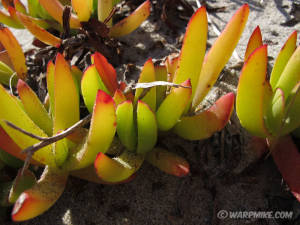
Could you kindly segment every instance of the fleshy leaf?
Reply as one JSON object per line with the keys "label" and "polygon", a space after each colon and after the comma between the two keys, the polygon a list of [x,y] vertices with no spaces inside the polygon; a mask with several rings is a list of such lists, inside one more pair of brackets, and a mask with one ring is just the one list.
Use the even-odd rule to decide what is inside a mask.
{"label": "fleshy leaf", "polygon": [[75,11],[78,17],[79,21],[88,21],[90,19],[92,11],[92,4],[93,0],[84,0],[86,1],[78,0],[71,0],[73,10]]}
{"label": "fleshy leaf", "polygon": [[53,35],[41,27],[36,24],[31,17],[28,16],[21,13],[17,12],[17,15],[20,20],[27,29],[38,39],[44,43],[55,47],[59,47],[61,43],[61,39]]}
{"label": "fleshy leaf", "polygon": [[[167,81],[168,77],[167,73],[167,69],[166,66],[155,66],[155,73],[156,81]],[[156,89],[156,107],[157,107],[161,104],[165,97],[166,96],[167,86],[157,86]]]}
{"label": "fleshy leaf", "polygon": [[79,93],[81,92],[81,80],[83,76],[83,72],[76,66],[75,65],[71,66],[71,72],[75,81],[76,85],[77,88]]}
{"label": "fleshy leaf", "polygon": [[53,118],[54,110],[54,80],[55,66],[52,61],[49,61],[47,67],[46,79],[47,81],[47,87],[49,98],[50,111]]}
{"label": "fleshy leaf", "polygon": [[272,95],[272,91],[270,85],[266,79],[267,67],[267,47],[268,46],[264,45],[253,52],[249,57],[248,61],[244,65],[241,73],[237,90],[236,109],[241,125],[254,135],[261,137],[265,137],[269,135],[269,133],[266,127],[264,122],[264,118],[266,113],[266,107],[269,103]]}
{"label": "fleshy leaf", "polygon": [[19,0],[15,0],[13,1],[14,3],[15,9],[20,12],[24,14],[27,14],[27,12],[26,8],[23,3]]}
{"label": "fleshy leaf", "polygon": [[173,82],[179,84],[189,79],[191,80],[192,92],[192,96],[194,96],[202,66],[203,59],[205,54],[207,35],[207,25],[208,27],[207,20],[206,11],[205,7],[200,7],[195,13],[192,17],[187,27],[182,47],[177,68]]}
{"label": "fleshy leaf", "polygon": [[143,22],[143,21],[147,19],[150,14],[151,2],[148,0],[143,3],[131,14],[127,17],[116,24],[110,29],[110,31],[109,35],[112,37],[118,37],[126,35],[130,33],[140,26],[139,25]]}
{"label": "fleshy leaf", "polygon": [[19,95],[20,98],[23,104],[24,108],[26,112],[33,121],[36,124],[42,129],[43,129],[48,136],[52,136],[52,128],[53,126],[52,121],[44,106],[40,101],[36,94],[35,93],[23,80],[19,80],[18,83],[17,88]]}
{"label": "fleshy leaf", "polygon": [[124,181],[128,179],[139,169],[142,164],[144,160],[143,156],[134,154],[134,153],[128,151],[124,151],[120,156],[114,158],[110,158],[103,153],[98,154],[94,163],[97,175],[99,176],[102,181],[113,183],[120,182]]}
{"label": "fleshy leaf", "polygon": [[0,148],[0,161],[4,162],[7,165],[13,168],[19,168],[23,166],[23,161],[22,161],[19,159],[8,153]]}
{"label": "fleshy leaf", "polygon": [[25,62],[25,58],[24,54],[20,45],[16,39],[8,28],[1,27],[0,30],[0,41],[7,51],[8,53],[12,63],[13,63],[14,69],[16,71],[19,78],[25,80],[25,79],[27,75],[27,68]]}
{"label": "fleshy leaf", "polygon": [[22,221],[30,219],[35,217],[45,212],[54,204],[64,191],[68,175],[62,172],[54,171],[48,167],[46,167],[41,177],[35,185],[31,188],[22,193],[17,200],[14,206],[12,213],[12,221]]}
{"label": "fleshy leaf", "polygon": [[189,174],[189,165],[187,161],[181,157],[173,153],[161,148],[154,148],[154,149],[146,154],[146,159],[149,163],[158,168],[162,171],[175,176],[181,177],[185,176]]}
{"label": "fleshy leaf", "polygon": [[9,84],[10,79],[11,77],[14,73],[14,72],[9,66],[4,63],[5,62],[0,61],[0,83],[4,84],[8,86]]}
{"label": "fleshy leaf", "polygon": [[98,90],[102,90],[108,93],[108,91],[105,86],[100,77],[95,65],[91,65],[85,71],[81,81],[81,88],[82,94],[85,104],[89,111],[90,112],[92,112],[94,104],[97,94]]}
{"label": "fleshy leaf", "polygon": [[[152,60],[153,59],[150,59],[145,63],[139,78],[138,83],[143,83],[154,82],[156,78],[155,77],[155,73],[154,66]],[[147,94],[143,97],[142,98],[143,101],[149,105],[152,110],[156,110],[156,87],[152,87]],[[135,101],[139,100],[141,95],[145,89],[140,88],[136,90],[135,95]]]}
{"label": "fleshy leaf", "polygon": [[64,57],[60,54],[58,54],[56,60],[55,64],[54,79],[54,122],[53,133],[56,133],[69,127],[76,123],[79,119],[79,96],[73,76],[72,76],[69,64],[65,61]]}
{"label": "fleshy leaf", "polygon": [[21,153],[21,149],[22,150],[10,137],[0,125],[0,149],[4,150],[4,151],[13,156],[22,160],[25,160],[26,156],[26,155]]}
{"label": "fleshy leaf", "polygon": [[145,103],[139,100],[137,106],[137,127],[138,139],[137,152],[138,154],[142,154],[152,150],[156,143],[157,139],[157,124],[156,120],[155,115],[148,105]]}
{"label": "fleshy leaf", "polygon": [[115,104],[111,96],[103,91],[99,90],[97,94],[92,116],[91,123],[88,136],[86,142],[82,148],[75,156],[75,158],[70,158],[69,162],[66,162],[71,169],[78,169],[83,168],[92,164],[96,157],[99,152],[105,153],[109,148],[115,135],[116,129],[116,125]]}
{"label": "fleshy leaf", "polygon": [[274,141],[276,141],[276,144],[272,146],[271,151],[274,160],[283,178],[289,187],[290,190],[299,202],[300,200],[300,182],[299,178],[300,164],[300,154],[292,140],[289,136],[286,136]]}
{"label": "fleshy leaf", "polygon": [[215,42],[209,51],[205,56],[200,75],[196,89],[192,105],[193,109],[198,106],[211,88],[214,84],[218,77],[221,71],[231,56],[245,27],[249,12],[249,6],[245,3],[235,14],[231,19],[221,34]]}
{"label": "fleshy leaf", "polygon": [[[0,85],[0,123],[5,131],[20,148],[24,149],[38,142],[37,140],[30,137],[10,127],[3,122],[6,120],[21,128],[38,136],[47,137],[47,135],[36,125],[34,123],[28,116],[20,106],[16,99],[13,97]],[[44,164],[54,166],[54,162],[51,147],[47,146],[36,152],[33,156],[34,159]]]}
{"label": "fleshy leaf", "polygon": [[9,15],[8,15],[1,10],[0,11],[0,22],[10,27],[17,29],[24,29],[24,26],[18,21],[14,19],[16,18],[13,18]]}
{"label": "fleshy leaf", "polygon": [[288,98],[290,93],[297,83],[299,82],[300,78],[299,67],[300,69],[300,45],[294,52],[288,61],[279,79],[274,88],[274,89],[279,88],[281,88],[284,93],[286,99]]}
{"label": "fleshy leaf", "polygon": [[8,199],[10,203],[15,203],[18,198],[22,192],[32,187],[36,182],[36,178],[34,174],[29,170],[27,169],[22,172],[22,169],[20,169],[13,183],[13,185],[10,191],[9,195],[9,199]]}
{"label": "fleshy leaf", "polygon": [[284,69],[290,58],[294,52],[296,48],[297,34],[297,33],[295,30],[289,37],[281,49],[278,55],[274,64],[270,78],[270,83],[273,89],[274,90],[277,85],[278,80],[279,80]]}
{"label": "fleshy leaf", "polygon": [[247,61],[249,56],[254,50],[263,45],[262,36],[261,31],[259,26],[257,26],[253,32],[250,38],[249,39],[245,53],[244,60],[245,63]]}
{"label": "fleshy leaf", "polygon": [[173,82],[173,81],[177,67],[179,60],[179,56],[174,56],[174,54],[169,55],[166,59],[165,62],[165,63],[167,71],[168,76],[167,81],[172,82]]}
{"label": "fleshy leaf", "polygon": [[[158,126],[158,129],[164,131],[170,130],[178,121],[183,113],[185,109],[185,108],[190,101],[190,100],[192,93],[192,89],[190,88],[186,88],[180,87],[178,88],[173,88],[170,93],[164,100],[161,104],[156,113],[157,122]],[[191,87],[191,82],[192,81],[188,80],[184,82],[180,85]]]}
{"label": "fleshy leaf", "polygon": [[127,149],[132,151],[136,149],[137,141],[136,131],[133,112],[133,106],[131,101],[128,100],[118,105],[116,112],[117,120],[117,133],[119,138],[122,143]]}
{"label": "fleshy leaf", "polygon": [[207,110],[199,113],[194,116],[188,116],[181,118],[180,122],[176,124],[173,130],[176,134],[188,140],[198,140],[205,139],[209,137],[214,133],[218,131],[222,130],[227,123],[230,118],[234,105],[234,93],[228,93],[216,101],[214,105]]}
{"label": "fleshy leaf", "polygon": [[[62,25],[62,21],[63,15],[64,6],[61,4],[59,0],[50,0],[52,1],[46,0],[39,0],[39,2],[44,9],[56,20]],[[77,17],[73,14],[71,14],[70,21],[70,27],[73,28],[77,28],[81,27],[80,22]]]}
{"label": "fleshy leaf", "polygon": [[273,136],[276,136],[280,134],[282,130],[281,130],[283,125],[285,109],[285,105],[284,94],[282,90],[278,88],[275,92],[273,96],[266,112],[267,112],[265,120],[267,128]]}
{"label": "fleshy leaf", "polygon": [[113,99],[116,105],[117,106],[127,100],[125,96],[121,90],[119,89],[117,89],[114,94]]}
{"label": "fleshy leaf", "polygon": [[299,127],[300,127],[300,116],[299,118],[300,112],[300,81],[294,88],[291,93],[288,100],[287,101],[287,105],[285,113],[284,124],[282,131],[281,129],[281,134],[285,135],[291,132],[295,129]]}
{"label": "fleshy leaf", "polygon": [[[98,4],[97,8],[98,20],[102,22],[104,22],[110,14],[112,12],[113,8],[113,0],[98,0]],[[112,20],[110,19],[107,24],[107,25],[111,27],[112,23]]]}
{"label": "fleshy leaf", "polygon": [[97,51],[94,55],[94,63],[99,74],[102,80],[106,87],[110,92],[110,94],[113,94],[116,90],[118,88],[117,77],[115,69],[113,67],[107,60],[103,55],[98,52]]}

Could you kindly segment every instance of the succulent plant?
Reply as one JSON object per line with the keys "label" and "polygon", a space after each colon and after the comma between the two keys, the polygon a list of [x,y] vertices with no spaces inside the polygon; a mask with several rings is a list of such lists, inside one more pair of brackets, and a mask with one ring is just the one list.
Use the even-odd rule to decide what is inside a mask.
{"label": "succulent plant", "polygon": [[[229,119],[234,106],[234,94],[230,93],[222,97],[209,109],[201,111],[198,106],[216,81],[219,74],[229,59],[245,26],[250,9],[246,3],[239,9],[206,55],[207,22],[206,11],[204,7],[198,9],[189,22],[180,55],[173,60],[168,58],[165,65],[155,66],[151,59],[147,60],[141,72],[138,82],[131,86],[117,80],[116,71],[103,55],[98,52],[92,55],[92,64],[83,73],[74,66],[71,67],[61,54],[57,54],[55,62],[49,61],[46,75],[48,94],[47,104],[43,104],[25,81],[18,75],[17,89],[19,97],[13,95],[0,85],[0,125],[2,130],[0,148],[18,158],[25,160],[27,154],[27,162],[31,155],[33,162],[46,168],[37,182],[30,174],[28,179],[31,187],[23,192],[22,185],[15,185],[14,197],[10,201],[15,203],[12,215],[14,221],[26,220],[42,214],[53,205],[63,192],[69,174],[95,182],[112,184],[130,181],[145,160],[167,173],[183,177],[189,173],[189,166],[186,160],[158,146],[157,141],[161,133],[172,132],[188,140],[198,140],[207,138],[224,127]],[[80,120],[79,101],[80,91],[90,115]],[[17,179],[23,178],[27,167],[25,166]],[[90,120],[89,129],[82,127]],[[10,38],[10,34],[6,34],[6,39]],[[9,42],[2,42],[10,47]],[[7,32],[6,27],[1,30]]]}
{"label": "succulent plant", "polygon": [[253,135],[266,139],[274,160],[291,191],[299,201],[300,199],[300,185],[299,181],[300,161],[300,155],[289,134],[292,134],[299,138],[300,122],[300,87],[300,48],[296,46],[297,33],[293,32],[283,46],[276,59],[269,80],[267,78],[267,64],[268,60],[267,49],[267,45],[263,45],[261,32],[258,26],[250,37],[245,55],[245,62],[240,77],[237,91],[236,108],[237,114],[242,126],[248,130]]}
{"label": "succulent plant", "polygon": [[150,0],[146,1],[130,15],[116,24],[112,25],[111,13],[113,13],[114,6],[120,1],[110,0],[92,0],[84,1],[78,0],[66,1],[52,0],[54,1],[40,0],[28,0],[26,6],[19,0],[12,1],[2,0],[2,4],[6,9],[9,14],[0,11],[0,22],[8,26],[20,29],[25,28],[27,29],[40,40],[45,43],[50,45],[57,46],[61,44],[61,39],[49,33],[45,29],[53,28],[57,30],[63,29],[64,23],[63,15],[65,6],[71,6],[73,10],[70,15],[69,24],[71,29],[76,29],[83,28],[85,23],[92,20],[102,22],[103,26],[102,26],[107,36],[114,37],[122,36],[130,33],[138,27],[150,14]]}

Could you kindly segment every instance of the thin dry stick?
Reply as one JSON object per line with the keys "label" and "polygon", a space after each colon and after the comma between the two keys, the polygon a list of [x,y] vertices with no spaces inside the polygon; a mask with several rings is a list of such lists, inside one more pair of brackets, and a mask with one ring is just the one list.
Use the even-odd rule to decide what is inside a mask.
{"label": "thin dry stick", "polygon": [[23,150],[22,149],[22,153],[26,153],[27,154],[22,171],[22,175],[24,170],[28,168],[32,155],[37,151],[42,148],[58,141],[66,137],[75,131],[76,129],[85,125],[91,120],[91,114],[90,114],[84,118],[65,130],[58,134],[54,136],[46,138],[44,137],[37,136],[20,128],[8,121],[5,121],[7,125],[20,132],[35,139],[40,140],[40,142],[33,145]]}

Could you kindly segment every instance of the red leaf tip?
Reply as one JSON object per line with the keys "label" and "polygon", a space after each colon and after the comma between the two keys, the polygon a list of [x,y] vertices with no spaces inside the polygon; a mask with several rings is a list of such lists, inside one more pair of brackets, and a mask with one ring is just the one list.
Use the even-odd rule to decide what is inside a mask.
{"label": "red leaf tip", "polygon": [[108,104],[112,102],[114,102],[111,96],[109,95],[105,92],[101,90],[98,90],[97,96],[96,98],[96,102],[97,104],[101,102],[101,103]]}

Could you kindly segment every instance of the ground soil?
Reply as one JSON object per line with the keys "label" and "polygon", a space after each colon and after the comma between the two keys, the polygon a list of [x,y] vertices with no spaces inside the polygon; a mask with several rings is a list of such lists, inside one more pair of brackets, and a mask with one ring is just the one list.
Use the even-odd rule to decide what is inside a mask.
{"label": "ground soil", "polygon": [[[251,138],[240,126],[238,120],[234,114],[230,124],[221,132],[217,133],[207,140],[194,142],[185,141],[175,136],[169,136],[161,138],[160,143],[169,149],[187,158],[191,166],[191,174],[183,179],[167,175],[146,163],[142,167],[133,181],[129,183],[115,186],[94,184],[75,178],[70,178],[65,191],[61,197],[53,207],[41,216],[27,222],[19,223],[5,222],[6,225],[18,224],[23,225],[72,225],[87,225],[114,224],[131,225],[135,224],[206,225],[241,225],[245,224],[258,225],[285,225],[300,224],[300,205],[290,193],[281,176],[273,162],[272,158],[258,160],[254,152],[249,149]],[[299,31],[300,25],[297,21],[287,22],[294,18],[290,13],[293,1],[283,0],[247,1],[233,0],[206,1],[212,9],[208,16],[219,30],[223,29],[226,23],[237,9],[244,3],[248,3],[250,7],[250,16],[245,30],[236,50],[238,55],[242,60],[246,46],[247,41],[255,27],[259,25],[262,31],[264,41],[269,45],[268,50],[270,58],[270,66],[288,36],[295,30]],[[167,23],[160,18],[163,0],[153,1],[153,9],[151,17],[137,30],[130,35],[121,39],[122,44],[126,47],[122,56],[122,61],[117,70],[121,78],[128,64],[136,64],[137,68],[126,74],[128,80],[135,79],[141,66],[150,56],[155,61],[161,61],[170,53],[178,53],[185,27],[188,21],[189,12],[170,12]],[[211,94],[208,102],[214,100],[224,93],[235,90],[239,74],[238,57],[232,57],[222,74]],[[218,212],[222,210],[235,212],[240,211],[280,211],[293,212],[293,218],[284,220],[274,219],[218,219]],[[212,45],[217,36],[210,23],[208,47]],[[25,48],[30,48],[27,36],[20,38]],[[189,1],[193,7],[196,7],[195,1]],[[130,1],[134,4],[140,1]]]}

